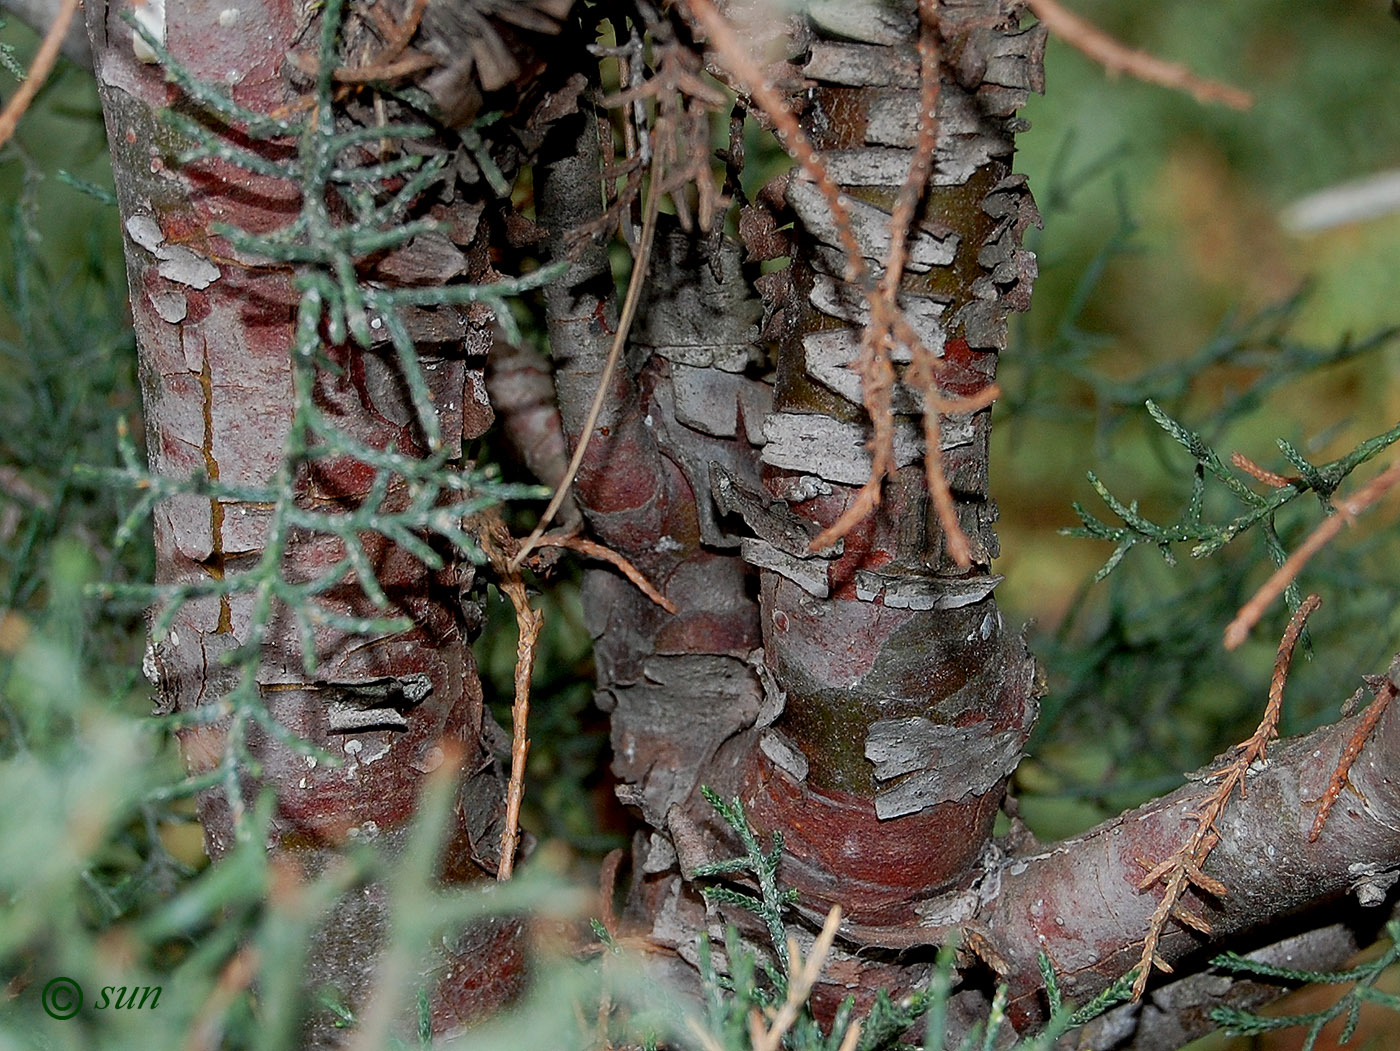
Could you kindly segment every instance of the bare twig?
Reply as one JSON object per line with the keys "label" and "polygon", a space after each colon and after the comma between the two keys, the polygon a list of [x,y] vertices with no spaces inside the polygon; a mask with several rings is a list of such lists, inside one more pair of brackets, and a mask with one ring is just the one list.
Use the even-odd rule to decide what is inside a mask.
{"label": "bare twig", "polygon": [[566,473],[535,528],[508,564],[510,571],[517,573],[522,562],[539,543],[549,523],[567,496],[589,444],[634,318],[648,266],[659,213],[661,150],[654,150],[650,184],[648,188],[642,232],[617,329],[588,414]]}
{"label": "bare twig", "polygon": [[1355,731],[1347,742],[1321,799],[1315,819],[1309,833],[1309,842],[1317,840],[1335,803],[1347,785],[1350,770],[1369,736],[1394,699],[1397,692],[1396,676],[1400,669],[1396,662],[1392,664],[1389,675],[1375,679],[1367,676],[1367,684],[1373,689],[1375,698],[1359,721]]}
{"label": "bare twig", "polygon": [[1127,47],[1091,23],[1068,11],[1055,0],[1027,0],[1029,7],[1050,32],[1102,66],[1110,75],[1127,74],[1141,80],[1187,93],[1202,103],[1219,103],[1241,110],[1250,108],[1255,100],[1251,94],[1233,86],[1198,76],[1184,65],[1167,61],[1149,53]]}
{"label": "bare twig", "polygon": [[1276,736],[1284,689],[1294,649],[1308,617],[1322,604],[1318,595],[1309,595],[1296,611],[1279,644],[1265,712],[1253,735],[1239,746],[1224,767],[1207,778],[1220,784],[1192,816],[1198,823],[1183,845],[1164,861],[1155,865],[1143,858],[1138,861],[1147,871],[1138,888],[1141,892],[1160,882],[1164,887],[1164,895],[1150,919],[1133,987],[1133,1000],[1140,999],[1153,968],[1169,973],[1173,970],[1157,953],[1157,946],[1169,920],[1173,918],[1202,933],[1211,933],[1209,922],[1181,906],[1182,897],[1193,887],[1219,899],[1227,894],[1226,885],[1201,871],[1206,860],[1221,836],[1217,824],[1237,787],[1245,795],[1245,779],[1251,765],[1266,758],[1268,743]]}
{"label": "bare twig", "polygon": [[16,129],[19,121],[28,108],[47,77],[63,45],[65,35],[81,0],[63,0],[33,60],[24,80],[0,113],[0,147],[7,143]]}
{"label": "bare twig", "polygon": [[543,615],[529,606],[525,585],[518,572],[511,577],[501,580],[500,585],[514,607],[518,629],[517,655],[514,678],[514,699],[512,707],[512,741],[511,770],[506,803],[505,827],[502,832],[497,878],[502,881],[511,878],[519,836],[519,817],[523,801],[525,768],[529,749],[527,730],[530,688],[536,645],[543,622]]}
{"label": "bare twig", "polygon": [[[846,261],[845,280],[864,289],[872,316],[863,336],[857,366],[862,378],[862,399],[873,426],[870,476],[843,513],[809,543],[813,551],[832,545],[878,506],[883,479],[894,470],[893,437],[894,431],[890,400],[895,377],[888,342],[895,337],[909,344],[915,357],[936,363],[936,357],[913,333],[895,299],[903,269],[909,226],[931,173],[938,129],[936,106],[939,87],[936,0],[920,0],[921,107],[918,142],[908,178],[901,188],[891,220],[891,249],[882,283],[876,288],[854,233],[842,192],[791,110],[730,25],[709,0],[683,0],[691,18],[705,30],[719,57],[752,101],[771,120],[780,141],[818,190],[829,212]],[[933,435],[925,450],[928,477],[950,555],[962,565],[970,564],[970,544],[956,517],[940,459],[934,383],[925,385],[925,433]],[[929,364],[924,371],[931,376],[937,367]]]}
{"label": "bare twig", "polygon": [[525,767],[529,749],[527,730],[530,690],[536,647],[544,616],[530,607],[526,587],[518,569],[512,567],[508,558],[509,549],[517,545],[496,508],[481,513],[475,535],[497,574],[497,585],[512,603],[518,627],[517,653],[514,676],[514,698],[512,708],[512,741],[510,778],[507,791],[505,823],[501,836],[497,880],[510,880],[519,839],[519,815],[523,803]]}
{"label": "bare twig", "polygon": [[816,185],[829,209],[846,257],[847,280],[868,285],[868,273],[839,187],[831,177],[817,151],[801,128],[796,116],[753,58],[732,27],[709,0],[683,0],[692,19],[703,27],[720,58],[734,75],[750,98],[773,123],[780,141]]}
{"label": "bare twig", "polygon": [[1262,467],[1240,452],[1236,451],[1231,456],[1231,461],[1234,466],[1259,481],[1274,488],[1283,488],[1293,484],[1298,481],[1281,475]]}
{"label": "bare twig", "polygon": [[618,553],[599,543],[578,536],[544,536],[537,543],[537,547],[561,547],[573,550],[585,556],[606,561],[618,568],[646,597],[671,614],[676,614],[677,608],[673,602],[660,593],[631,562]]}
{"label": "bare twig", "polygon": [[1224,632],[1224,646],[1232,651],[1243,643],[1268,606],[1284,591],[1310,559],[1341,531],[1400,481],[1400,460],[1355,492],[1352,497],[1336,504],[1336,513],[1324,520],[1304,542],[1264,584],[1238,612]]}

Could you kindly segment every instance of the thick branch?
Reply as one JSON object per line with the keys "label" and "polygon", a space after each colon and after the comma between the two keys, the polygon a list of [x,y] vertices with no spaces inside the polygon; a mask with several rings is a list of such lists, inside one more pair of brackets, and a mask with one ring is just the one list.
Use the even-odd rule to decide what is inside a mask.
{"label": "thick branch", "polygon": [[[1351,772],[1351,786],[1316,842],[1307,840],[1317,804],[1358,717],[1344,720],[1274,749],[1266,766],[1249,780],[1247,796],[1232,805],[1218,823],[1222,838],[1204,867],[1229,890],[1220,902],[1189,895],[1188,907],[1210,921],[1209,936],[1175,926],[1162,937],[1158,952],[1169,963],[1216,950],[1301,911],[1356,891],[1363,900],[1378,902],[1400,859],[1400,780],[1392,774],[1400,745],[1400,713],[1387,711]],[[1019,1026],[1036,1021],[1042,1010],[1037,952],[1048,952],[1072,999],[1090,998],[1133,965],[1158,894],[1138,892],[1145,859],[1150,865],[1173,853],[1195,825],[1191,817],[1211,791],[1195,782],[1043,852],[1013,859],[999,870],[1000,886],[983,907],[977,924],[1012,991],[1011,1011]]]}
{"label": "thick branch", "polygon": [[[537,205],[556,257],[571,256],[571,265],[560,280],[546,289],[546,318],[554,363],[559,408],[570,447],[577,446],[603,376],[618,322],[613,280],[606,247],[592,240],[574,244],[578,231],[601,217],[601,177],[597,128],[591,107],[582,106],[579,113],[561,120],[544,148],[554,156],[537,166]],[[647,428],[637,395],[635,380],[625,364],[612,372],[586,453],[575,480],[575,494],[600,540],[636,561],[641,537],[662,535],[654,516],[667,484],[653,433]],[[651,575],[657,567],[642,563],[641,569]]]}

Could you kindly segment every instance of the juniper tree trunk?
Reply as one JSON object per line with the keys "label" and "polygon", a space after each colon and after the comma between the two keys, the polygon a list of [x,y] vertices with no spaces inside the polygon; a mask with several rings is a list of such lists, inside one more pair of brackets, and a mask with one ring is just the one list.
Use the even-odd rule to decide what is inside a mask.
{"label": "juniper tree trunk", "polygon": [[[596,640],[599,703],[610,713],[619,796],[644,822],[632,846],[631,918],[693,965],[697,935],[747,917],[706,904],[690,876],[699,865],[733,856],[739,848],[700,793],[701,784],[742,800],[760,833],[784,833],[783,881],[801,894],[798,910],[813,926],[832,903],[846,914],[815,1002],[828,1013],[848,993],[868,1005],[878,989],[905,991],[926,980],[933,948],[957,937],[963,946],[953,1040],[987,1014],[992,981],[1006,983],[1014,1026],[1026,1032],[1046,1019],[1039,953],[1047,954],[1069,996],[1083,1003],[1132,966],[1160,894],[1141,892],[1142,858],[1162,861],[1181,846],[1209,788],[1195,784],[1067,842],[1042,848],[1025,836],[993,840],[992,822],[1036,716],[1037,674],[1021,640],[996,611],[987,411],[941,419],[939,451],[974,564],[964,569],[951,559],[921,470],[920,393],[901,379],[894,392],[896,466],[878,509],[832,550],[813,553],[810,541],[848,507],[872,468],[855,358],[871,290],[848,283],[849,263],[825,198],[798,172],[740,217],[744,245],[663,224],[647,276],[647,295],[621,371],[610,383],[574,489],[591,531],[646,571],[680,610],[667,616],[610,569],[586,572],[583,597]],[[1027,307],[1035,266],[1020,237],[1038,219],[1025,182],[1011,170],[1017,108],[1041,85],[1042,28],[1021,26],[1021,6],[1008,0],[964,0],[937,5],[940,68],[935,172],[913,234],[899,302],[924,343],[939,353],[942,392],[973,397],[992,382],[1010,311]],[[869,270],[880,273],[893,203],[913,159],[920,92],[915,4],[812,3],[788,41],[804,83],[788,95],[841,192]],[[1201,961],[1220,943],[1264,944],[1283,916],[1336,900],[1345,870],[1370,873],[1394,868],[1395,784],[1373,765],[1362,796],[1380,827],[1331,829],[1305,845],[1310,809],[1350,730],[1335,726],[1270,755],[1273,769],[1230,823],[1239,840],[1209,863],[1232,891],[1223,902],[1192,892],[1185,904],[1212,924],[1208,939],[1173,921],[1158,949],[1166,962]],[[562,425],[576,445],[617,324],[606,254],[596,248],[550,290],[547,310]],[[556,245],[600,214],[596,136],[586,114],[551,145],[554,160],[536,172],[538,214]],[[1133,1039],[1139,1021],[1192,1036],[1211,1026],[1197,991],[1182,987],[1099,1028],[1094,1047]],[[1371,744],[1385,756],[1398,718],[1392,709]],[[754,262],[790,255],[787,270],[755,279]],[[1269,865],[1278,848],[1310,875]],[[1337,918],[1325,908],[1303,924],[1327,926]]]}
{"label": "juniper tree trunk", "polygon": [[[430,570],[404,547],[366,534],[365,552],[391,602],[388,610],[376,609],[353,574],[321,598],[326,608],[348,617],[404,616],[414,625],[407,633],[352,634],[323,623],[312,639],[317,670],[308,676],[294,620],[279,607],[259,640],[250,634],[255,594],[195,598],[181,607],[167,636],[153,640],[148,663],[162,710],[210,717],[180,734],[188,769],[195,776],[223,761],[229,747],[225,701],[237,674],[220,663],[241,646],[262,644],[255,676],[260,703],[290,732],[346,761],[334,769],[252,727],[246,744],[259,769],[242,768],[231,791],[203,792],[199,806],[208,853],[215,862],[231,847],[236,817],[267,787],[277,802],[266,844],[285,869],[311,876],[324,871],[348,841],[373,840],[393,854],[403,843],[425,777],[448,761],[460,764],[460,790],[440,875],[449,882],[468,882],[494,873],[501,828],[502,786],[472,650],[471,566],[444,550],[445,569]],[[179,165],[174,158],[193,144],[162,122],[161,110],[192,107],[121,18],[134,10],[130,3],[88,0],[87,15],[123,222],[150,466],[157,475],[255,487],[278,475],[294,411],[291,364],[298,299],[290,266],[244,256],[212,231],[216,222],[263,233],[286,225],[301,205],[295,184],[214,159]],[[302,46],[310,5],[294,0],[250,4],[175,3],[142,7],[148,27],[188,71],[257,113],[294,112],[303,96],[287,77],[288,51]],[[228,497],[184,495],[158,506],[155,517],[157,583],[201,582],[251,571],[267,548],[271,507]],[[395,357],[387,346],[331,346],[331,366],[318,371],[313,400],[347,435],[372,447],[417,456],[425,450]],[[492,422],[482,371],[493,330],[489,316],[445,308],[409,317],[448,450],[460,459],[462,442],[482,434]],[[447,954],[432,1006],[436,1028],[448,1028],[498,1007],[519,985],[522,957],[517,925],[491,922],[474,928]],[[362,1006],[374,978],[374,954],[385,920],[384,888],[372,884],[345,897],[318,933],[308,959],[308,985],[329,984],[353,1006]],[[457,276],[489,280],[481,201],[460,194],[451,205],[429,199],[421,205],[449,230],[377,261],[375,279],[407,285]],[[293,482],[302,507],[351,513],[369,499],[376,472],[349,456],[323,456],[301,466]],[[323,534],[288,535],[280,574],[291,582],[315,579],[346,557],[343,543]],[[290,143],[251,141],[212,121],[207,128],[278,163],[291,155]],[[402,478],[379,497],[387,509],[404,502]],[[336,1034],[325,1019],[308,1042],[332,1041]]]}
{"label": "juniper tree trunk", "polygon": [[[708,921],[684,874],[728,850],[699,784],[742,797],[758,827],[787,837],[783,876],[816,916],[839,901],[850,919],[843,931],[869,946],[922,922],[919,903],[967,876],[987,848],[992,820],[1036,713],[1034,665],[992,599],[995,507],[988,494],[988,412],[942,420],[943,455],[961,523],[977,557],[969,570],[951,561],[926,488],[914,390],[901,384],[895,395],[897,465],[880,507],[833,551],[812,554],[809,541],[843,512],[870,474],[869,431],[853,362],[867,316],[865,291],[844,281],[845,262],[823,197],[798,174],[786,187],[786,205],[799,220],[790,270],[765,281],[766,303],[753,296],[738,244],[669,230],[659,234],[627,374],[614,380],[575,488],[593,531],[658,581],[681,612],[665,616],[611,572],[589,572],[584,597],[597,637],[599,700],[610,713],[620,793],[649,826],[634,847],[636,912],[684,956]],[[992,382],[1008,311],[1026,307],[1035,264],[1019,239],[1036,214],[1023,179],[1010,174],[1016,109],[1039,83],[1043,31],[1021,28],[1004,3],[945,4],[939,16],[945,54],[934,181],[914,232],[900,301],[925,344],[941,356],[943,390],[973,396]],[[914,5],[814,5],[809,29],[791,48],[808,56],[800,73],[815,82],[800,118],[847,198],[867,265],[878,272],[896,192],[911,164],[920,95]],[[549,328],[565,430],[576,442],[611,337],[606,260],[599,250],[552,290]],[[597,163],[590,155],[593,129],[581,118],[574,138],[538,179],[540,216],[557,239],[598,214]],[[869,995],[902,975],[851,956],[840,979]],[[765,376],[764,336],[777,338],[776,372]]]}

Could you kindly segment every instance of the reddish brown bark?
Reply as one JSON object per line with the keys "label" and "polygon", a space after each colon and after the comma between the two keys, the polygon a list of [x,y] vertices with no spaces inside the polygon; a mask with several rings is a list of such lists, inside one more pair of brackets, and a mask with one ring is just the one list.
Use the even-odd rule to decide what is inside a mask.
{"label": "reddish brown bark", "polygon": [[[321,764],[254,730],[247,743],[262,772],[243,775],[232,800],[216,789],[200,798],[207,848],[216,861],[230,846],[236,816],[266,786],[278,799],[266,844],[316,874],[352,839],[374,839],[392,854],[402,846],[425,777],[452,756],[461,762],[461,789],[442,866],[443,879],[463,883],[494,872],[502,790],[461,598],[472,572],[447,552],[447,568],[434,572],[395,543],[365,536],[365,551],[391,604],[378,610],[352,576],[320,598],[326,608],[352,617],[406,616],[414,626],[404,634],[366,637],[321,625],[314,637],[316,672],[306,675],[295,625],[285,610],[277,611],[260,640],[251,629],[253,594],[195,599],[179,609],[168,636],[153,643],[152,664],[162,707],[187,714],[220,702],[235,680],[219,660],[241,645],[262,643],[255,688],[272,716],[291,732],[346,761],[337,768]],[[137,61],[125,3],[89,1],[88,17],[124,224],[151,470],[168,478],[203,476],[225,485],[263,485],[280,471],[293,410],[290,362],[298,297],[290,267],[245,257],[211,231],[216,222],[265,233],[288,223],[300,206],[295,185],[211,159],[176,168],[174,156],[189,145],[160,121],[162,108],[190,106],[157,65]],[[294,112],[300,97],[284,72],[306,6],[295,0],[231,7],[200,2],[166,4],[162,30],[167,49],[197,78],[225,87],[237,103],[259,113]],[[264,551],[272,508],[235,499],[182,496],[157,508],[155,527],[158,583],[200,582],[250,571]],[[330,349],[339,371],[319,373],[314,400],[345,434],[372,447],[420,456],[424,451],[391,350],[348,345]],[[432,320],[454,334],[420,347],[424,372],[440,410],[444,441],[454,453],[491,424],[481,371],[492,334],[488,319],[446,311]],[[499,1007],[520,984],[522,956],[518,926],[495,921],[479,927],[449,957],[433,1012],[436,1025],[446,1029]],[[308,984],[330,983],[352,1004],[362,1003],[374,980],[374,954],[386,917],[382,888],[371,886],[341,902],[314,942]],[[301,464],[295,483],[299,504],[307,509],[350,512],[367,499],[375,472],[348,456]],[[280,572],[292,582],[319,577],[346,557],[342,542],[322,534],[291,534]],[[485,258],[471,201],[459,198],[454,211],[439,210],[463,244],[440,243],[469,277],[483,277]],[[227,745],[225,719],[182,733],[187,763],[195,775],[221,761]],[[378,261],[380,279],[418,281],[411,252]],[[242,142],[271,160],[288,157],[293,144]],[[390,486],[383,508],[403,506],[402,484]],[[312,1045],[333,1036],[313,1027]]]}

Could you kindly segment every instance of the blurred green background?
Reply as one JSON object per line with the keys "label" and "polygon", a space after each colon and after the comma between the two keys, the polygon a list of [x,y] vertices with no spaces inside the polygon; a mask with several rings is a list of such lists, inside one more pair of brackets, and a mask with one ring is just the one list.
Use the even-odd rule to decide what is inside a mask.
{"label": "blurred green background", "polygon": [[[1400,324],[1400,213],[1301,237],[1282,228],[1280,211],[1301,195],[1400,165],[1400,108],[1394,104],[1400,25],[1385,1],[1159,0],[1153,4],[1076,0],[1073,9],[1129,43],[1254,92],[1258,103],[1247,112],[1204,106],[1161,87],[1116,80],[1056,40],[1047,53],[1047,94],[1030,102],[1017,168],[1029,175],[1046,222],[1034,238],[1041,269],[1031,314],[1013,319],[1012,346],[1002,366],[991,478],[1001,512],[1000,598],[1011,621],[1026,623],[1050,684],[1044,719],[1015,783],[1026,818],[1043,838],[1063,836],[1180,783],[1181,776],[1248,734],[1262,710],[1276,642],[1288,614],[1278,604],[1239,653],[1226,655],[1218,640],[1232,613],[1273,567],[1263,539],[1250,533],[1204,562],[1179,549],[1174,567],[1148,546],[1136,548],[1104,582],[1088,584],[1112,545],[1060,535],[1078,522],[1072,501],[1114,523],[1084,477],[1092,468],[1112,492],[1158,522],[1171,522],[1190,495],[1192,459],[1150,421],[1142,402],[1151,397],[1227,457],[1236,450],[1286,475],[1275,438],[1287,438],[1317,463],[1337,456],[1400,419],[1400,349],[1389,328]],[[0,161],[0,710],[0,758],[31,748],[47,691],[58,689],[134,720],[147,713],[140,615],[96,608],[77,599],[83,581],[148,576],[148,536],[117,550],[111,538],[130,496],[75,484],[73,464],[112,465],[119,417],[140,431],[116,211],[93,190],[111,186],[91,75],[61,63]],[[591,706],[586,629],[567,583],[544,599],[552,611],[536,691],[527,822],[564,867],[587,864],[619,839],[596,815],[607,792],[604,727]],[[1382,671],[1396,647],[1400,576],[1390,500],[1313,561],[1301,583],[1325,598],[1286,696],[1285,733],[1330,721],[1364,674]],[[199,862],[198,835],[178,806],[133,819],[105,864],[113,917],[157,899]],[[509,708],[514,619],[497,604],[479,649],[500,709]],[[1310,496],[1278,515],[1279,538],[1293,548],[1322,517]],[[35,37],[12,22],[0,35],[27,67]],[[1239,508],[1213,485],[1205,506],[1220,521]],[[69,664],[65,685],[34,674],[34,660]],[[169,742],[150,734],[156,773],[172,762]],[[1385,453],[1342,486],[1344,494],[1394,458]],[[0,808],[1,843],[28,817]],[[0,99],[12,94],[14,79],[0,70]]]}

